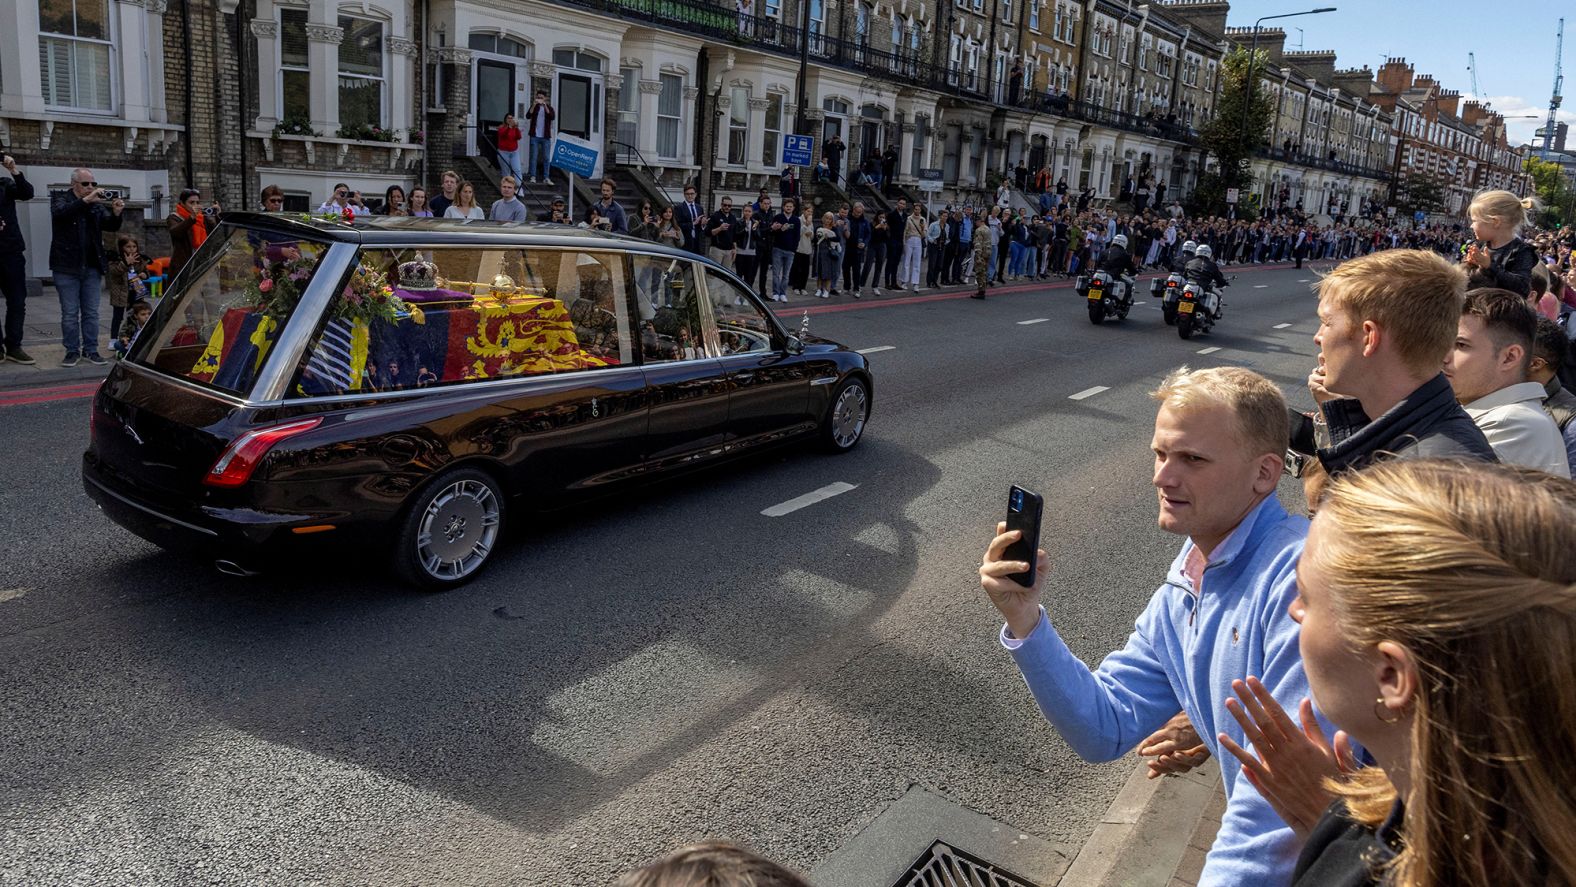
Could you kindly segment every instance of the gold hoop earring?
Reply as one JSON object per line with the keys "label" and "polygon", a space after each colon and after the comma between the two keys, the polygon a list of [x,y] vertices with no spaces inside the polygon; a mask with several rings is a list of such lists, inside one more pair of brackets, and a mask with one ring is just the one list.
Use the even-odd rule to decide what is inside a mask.
{"label": "gold hoop earring", "polygon": [[1384,714],[1387,710],[1384,705],[1384,699],[1381,697],[1376,699],[1374,710],[1377,719],[1382,722],[1388,724],[1395,724],[1400,722],[1404,717],[1404,713],[1397,713],[1394,718],[1387,718]]}

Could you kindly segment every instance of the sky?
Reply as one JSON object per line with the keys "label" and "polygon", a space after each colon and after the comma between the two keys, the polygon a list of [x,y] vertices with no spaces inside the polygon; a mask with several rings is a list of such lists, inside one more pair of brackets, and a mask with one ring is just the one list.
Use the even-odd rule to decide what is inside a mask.
{"label": "sky", "polygon": [[1473,94],[1467,54],[1476,53],[1478,86],[1493,109],[1507,115],[1536,115],[1536,119],[1507,119],[1511,145],[1527,144],[1545,120],[1554,79],[1555,36],[1561,14],[1567,19],[1564,69],[1568,78],[1558,119],[1572,125],[1566,150],[1576,150],[1576,40],[1576,4],[1554,0],[1497,0],[1493,2],[1446,0],[1231,0],[1229,26],[1252,27],[1256,18],[1334,5],[1338,11],[1265,22],[1260,27],[1280,26],[1287,32],[1286,49],[1335,50],[1338,68],[1367,66],[1376,71],[1388,57],[1403,57],[1413,64],[1416,74],[1430,74],[1446,88],[1461,92],[1464,100]]}

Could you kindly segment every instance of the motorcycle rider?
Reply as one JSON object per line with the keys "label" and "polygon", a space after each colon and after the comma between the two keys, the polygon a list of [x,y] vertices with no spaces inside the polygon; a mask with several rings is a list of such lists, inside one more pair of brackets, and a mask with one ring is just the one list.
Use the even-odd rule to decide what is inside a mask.
{"label": "motorcycle rider", "polygon": [[1179,274],[1184,273],[1187,264],[1194,258],[1197,248],[1196,242],[1192,240],[1187,240],[1182,245],[1179,255],[1171,262],[1170,271]]}
{"label": "motorcycle rider", "polygon": [[[1211,247],[1205,244],[1197,246],[1194,257],[1186,263],[1183,273],[1189,283],[1203,284],[1207,292],[1211,290],[1216,291],[1230,285],[1213,260]],[[1211,314],[1218,317],[1218,295],[1210,306]]]}
{"label": "motorcycle rider", "polygon": [[1102,253],[1100,269],[1112,275],[1114,281],[1120,281],[1124,288],[1124,297],[1130,295],[1134,280],[1139,271],[1132,257],[1127,250],[1128,240],[1126,234],[1116,234]]}

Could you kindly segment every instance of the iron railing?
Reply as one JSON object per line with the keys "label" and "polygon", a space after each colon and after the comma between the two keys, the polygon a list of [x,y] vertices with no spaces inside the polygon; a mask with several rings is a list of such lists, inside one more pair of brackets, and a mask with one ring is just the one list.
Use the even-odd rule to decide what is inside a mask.
{"label": "iron railing", "polygon": [[1377,168],[1309,154],[1301,152],[1284,150],[1261,145],[1255,152],[1256,156],[1268,159],[1279,160],[1293,164],[1383,180],[1387,180],[1392,172],[1387,168]]}

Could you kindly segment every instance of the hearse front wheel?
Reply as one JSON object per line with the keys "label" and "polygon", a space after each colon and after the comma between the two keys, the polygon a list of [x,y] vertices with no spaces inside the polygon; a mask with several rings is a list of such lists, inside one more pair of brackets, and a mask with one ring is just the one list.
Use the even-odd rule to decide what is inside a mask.
{"label": "hearse front wheel", "polygon": [[394,564],[399,577],[417,586],[438,590],[456,587],[474,578],[489,561],[500,540],[506,506],[502,491],[496,481],[484,472],[468,468],[457,468],[443,473],[423,487],[407,510],[397,536]]}

